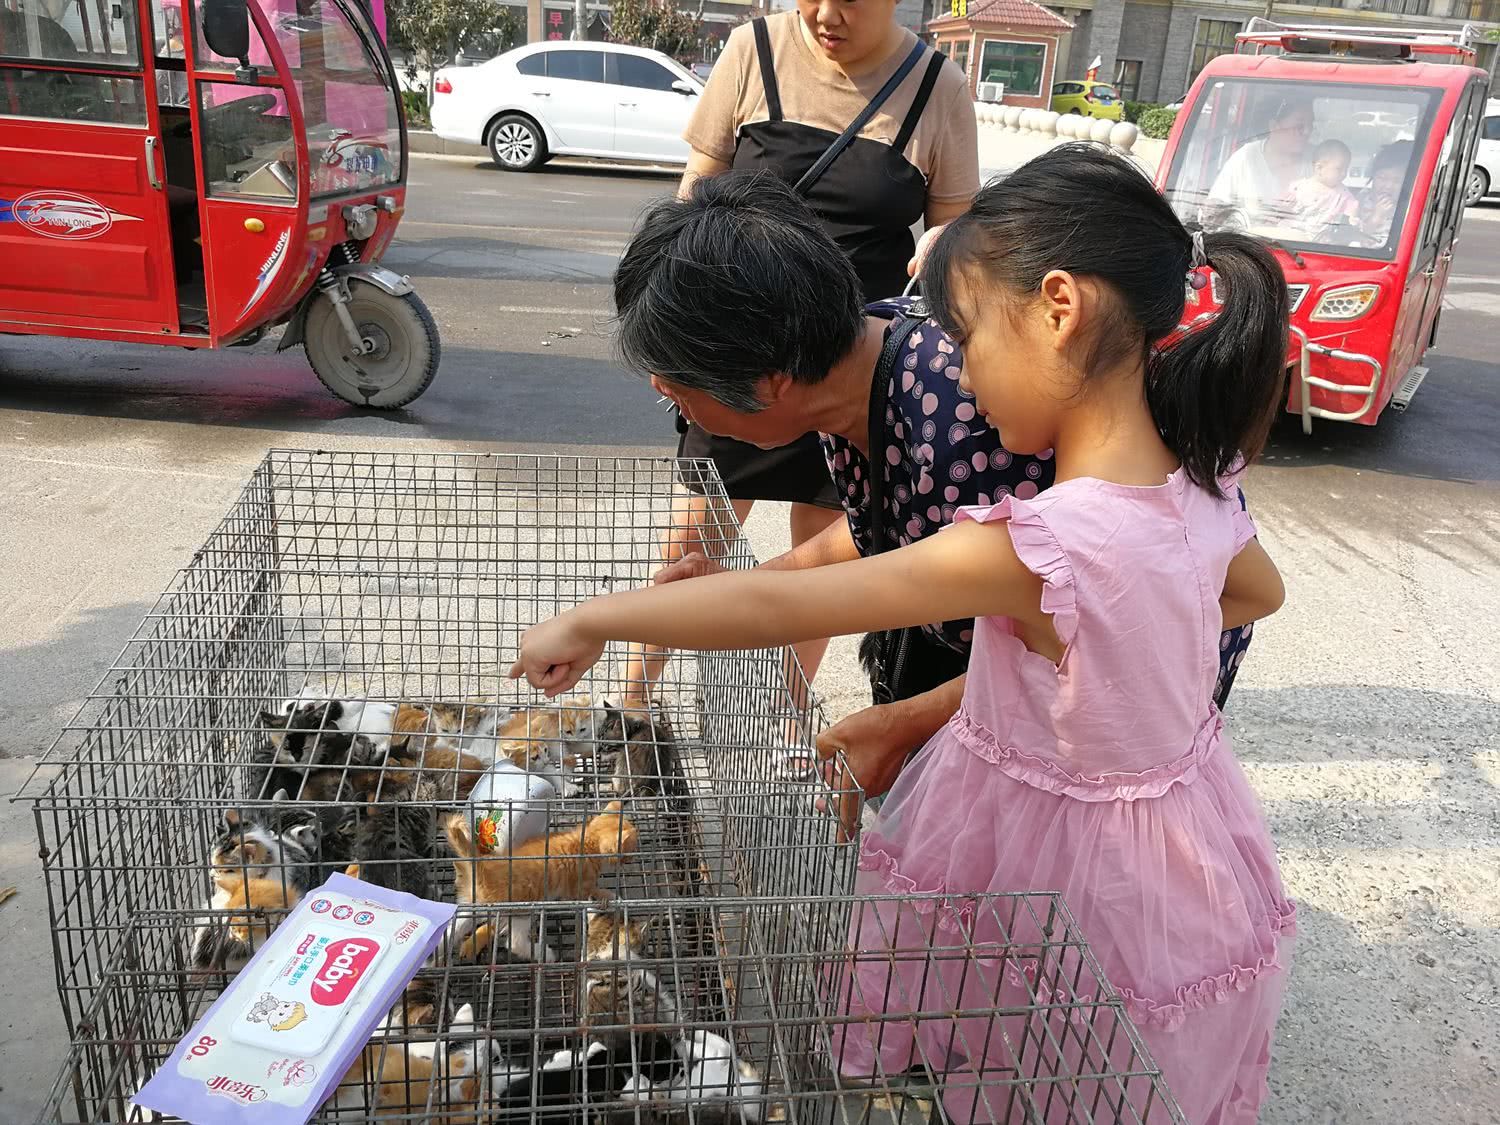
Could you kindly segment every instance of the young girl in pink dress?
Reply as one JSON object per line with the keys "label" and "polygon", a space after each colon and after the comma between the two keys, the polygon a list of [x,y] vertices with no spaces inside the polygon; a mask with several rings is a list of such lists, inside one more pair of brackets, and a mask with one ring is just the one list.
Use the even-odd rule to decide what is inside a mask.
{"label": "young girl in pink dress", "polygon": [[[1283,586],[1233,493],[1238,469],[1260,451],[1280,396],[1287,316],[1284,277],[1261,245],[1235,232],[1189,234],[1148,181],[1121,158],[1071,145],[1047,153],[981,193],[970,212],[946,228],[923,271],[933,316],[964,345],[963,381],[1009,451],[1055,451],[1058,483],[1038,497],[963,510],[952,528],[901,550],[811,571],[728,573],[597,599],[527,632],[513,673],[552,695],[569,690],[614,640],[703,649],[752,648],[972,616],[979,618],[962,708],[902,772],[862,842],[857,893],[935,892],[951,896],[953,914],[901,928],[903,942],[964,930],[963,895],[989,891],[1059,890],[1192,1125],[1254,1122],[1263,1098],[1274,1026],[1281,1004],[1294,920],[1265,823],[1211,701],[1221,632],[1279,609]],[[877,955],[904,920],[892,901],[855,912],[856,963],[847,996],[856,1015],[1026,1003],[1025,970],[1014,964],[987,980],[970,960],[946,969]],[[998,1065],[1000,1038],[960,1019],[858,1021],[834,1047],[846,1075],[901,1072],[919,1060],[985,1077]],[[1226,298],[1214,319],[1178,339],[1186,287],[1201,289],[1211,268]],[[948,1108],[958,1118],[1008,1120],[1007,1100],[974,1098]],[[1062,1042],[1076,1070],[1084,1048]],[[1073,1119],[1060,1101],[1042,1116]]]}

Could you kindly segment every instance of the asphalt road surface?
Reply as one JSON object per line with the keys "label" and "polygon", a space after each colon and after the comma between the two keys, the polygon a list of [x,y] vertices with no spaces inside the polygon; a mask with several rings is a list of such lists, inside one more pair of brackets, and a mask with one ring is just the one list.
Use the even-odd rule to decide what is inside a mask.
{"label": "asphalt road surface", "polygon": [[[1238,753],[1266,805],[1302,923],[1286,1016],[1279,1030],[1268,1124],[1500,1120],[1495,1068],[1500,1049],[1500,910],[1494,886],[1500,865],[1500,651],[1500,204],[1471,210],[1458,251],[1430,376],[1407,414],[1388,414],[1375,429],[1320,423],[1310,438],[1288,417],[1247,485],[1264,539],[1288,576],[1289,608],[1260,630],[1229,710]],[[272,342],[220,354],[0,336],[0,452],[7,494],[0,529],[0,760],[0,788],[12,790],[116,655],[154,599],[226,510],[268,446],[400,449],[470,448],[604,453],[669,450],[672,428],[649,389],[610,363],[609,275],[639,212],[674,185],[673,178],[564,166],[517,177],[466,160],[416,159],[407,214],[387,263],[410,275],[443,331],[444,363],[434,387],[404,412],[369,415],[326,394],[297,351],[277,356]],[[7,1003],[0,1005],[0,1120],[25,1120],[56,1071],[62,1046],[30,810],[0,805],[0,885],[21,888],[0,910],[0,941],[11,955]],[[836,716],[865,700],[847,645],[836,646],[818,685]],[[750,538],[762,558],[783,546],[786,524],[773,508],[752,518]]]}

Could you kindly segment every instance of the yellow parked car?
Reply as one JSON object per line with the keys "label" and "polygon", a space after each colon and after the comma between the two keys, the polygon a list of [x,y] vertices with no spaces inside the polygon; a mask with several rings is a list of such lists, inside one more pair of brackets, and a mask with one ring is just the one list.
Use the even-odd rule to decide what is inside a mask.
{"label": "yellow parked car", "polygon": [[1103,82],[1087,80],[1074,80],[1056,83],[1053,87],[1050,108],[1055,112],[1076,114],[1113,121],[1123,120],[1124,104],[1113,85]]}

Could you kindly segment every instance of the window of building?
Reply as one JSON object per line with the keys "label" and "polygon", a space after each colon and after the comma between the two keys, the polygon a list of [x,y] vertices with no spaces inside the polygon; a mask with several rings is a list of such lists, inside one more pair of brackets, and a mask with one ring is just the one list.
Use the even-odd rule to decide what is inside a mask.
{"label": "window of building", "polygon": [[1114,81],[1120,98],[1127,101],[1140,101],[1139,93],[1142,65],[1142,60],[1118,59],[1116,65]]}
{"label": "window of building", "polygon": [[962,40],[953,44],[951,48],[951,59],[967,77],[969,67],[970,41]]}
{"label": "window of building", "polygon": [[1197,24],[1191,67],[1188,80],[1190,86],[1209,61],[1221,55],[1234,52],[1235,37],[1243,27],[1240,21],[1226,20],[1200,19]]}
{"label": "window of building", "polygon": [[1045,44],[998,40],[989,40],[983,43],[980,59],[979,81],[1004,83],[1006,96],[1041,96],[1046,57]]}

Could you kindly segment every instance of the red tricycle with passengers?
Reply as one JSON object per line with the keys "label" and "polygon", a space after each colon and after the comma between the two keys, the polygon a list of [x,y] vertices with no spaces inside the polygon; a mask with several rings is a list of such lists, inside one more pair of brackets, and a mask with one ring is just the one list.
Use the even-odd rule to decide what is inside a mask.
{"label": "red tricycle with passengers", "polygon": [[407,279],[378,264],[404,209],[408,149],[396,75],[381,38],[360,0],[0,0],[0,245],[7,267],[0,279],[0,332],[214,348],[255,343],[273,326],[286,324],[279,350],[301,343],[318,378],[339,397],[360,406],[394,409],[418,397],[432,381],[441,355],[436,325]]}
{"label": "red tricycle with passengers", "polygon": [[[1270,242],[1287,278],[1291,310],[1288,411],[1299,414],[1308,433],[1315,417],[1373,425],[1387,405],[1404,410],[1426,375],[1425,352],[1434,344],[1454,246],[1464,213],[1464,190],[1480,134],[1490,76],[1474,66],[1476,32],[1276,24],[1255,18],[1238,37],[1237,51],[1211,60],[1199,75],[1177,116],[1158,174],[1158,185],[1184,221],[1213,229],[1244,229]],[[1188,291],[1187,325],[1214,312],[1219,303],[1216,277],[1206,289]]]}

